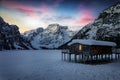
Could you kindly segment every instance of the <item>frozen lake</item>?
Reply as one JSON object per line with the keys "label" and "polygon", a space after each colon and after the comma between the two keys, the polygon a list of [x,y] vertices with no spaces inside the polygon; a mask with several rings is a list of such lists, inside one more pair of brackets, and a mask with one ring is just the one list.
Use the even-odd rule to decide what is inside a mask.
{"label": "frozen lake", "polygon": [[61,61],[61,51],[59,50],[16,50],[12,51],[13,50],[9,51],[0,51],[0,80],[119,80],[120,78],[120,63],[119,61],[114,63],[105,64],[99,65],[92,65],[76,63],[72,63]]}

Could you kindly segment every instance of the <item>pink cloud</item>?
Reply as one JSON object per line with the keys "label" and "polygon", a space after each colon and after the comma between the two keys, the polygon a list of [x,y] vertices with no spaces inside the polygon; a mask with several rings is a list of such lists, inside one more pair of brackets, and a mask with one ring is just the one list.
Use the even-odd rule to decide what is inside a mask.
{"label": "pink cloud", "polygon": [[92,13],[93,12],[89,10],[86,10],[82,11],[79,15],[79,17],[75,23],[81,26],[83,26],[93,21],[95,18]]}
{"label": "pink cloud", "polygon": [[19,11],[27,15],[26,16],[26,17],[30,17],[35,18],[39,17],[39,14],[33,11],[29,10],[21,9],[16,9]]}
{"label": "pink cloud", "polygon": [[[15,2],[5,1],[3,1],[2,4],[3,5],[8,8],[14,9],[21,12],[25,14],[27,14],[28,17],[36,18],[39,17],[40,13],[46,14],[50,12],[51,10],[51,8],[44,4],[40,7],[36,7],[28,5],[19,4]],[[38,12],[39,12],[39,13],[38,14]]]}
{"label": "pink cloud", "polygon": [[90,0],[85,0],[81,2],[78,6],[78,10],[80,11],[78,15],[79,16],[77,20],[76,19],[75,23],[81,26],[83,26],[91,22],[95,19],[95,17],[93,13],[93,10],[89,7],[87,5],[89,1]]}

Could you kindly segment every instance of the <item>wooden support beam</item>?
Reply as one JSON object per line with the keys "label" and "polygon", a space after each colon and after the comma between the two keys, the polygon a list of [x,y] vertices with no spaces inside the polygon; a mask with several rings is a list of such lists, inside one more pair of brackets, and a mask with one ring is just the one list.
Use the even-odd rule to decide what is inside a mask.
{"label": "wooden support beam", "polygon": [[93,55],[90,55],[91,59],[91,64],[93,60]]}
{"label": "wooden support beam", "polygon": [[99,60],[101,60],[101,53],[99,56]]}
{"label": "wooden support beam", "polygon": [[118,53],[118,59],[120,59],[120,53]]}
{"label": "wooden support beam", "polygon": [[110,62],[110,52],[108,55],[108,59]]}
{"label": "wooden support beam", "polygon": [[117,54],[115,52],[115,60],[117,60]]}
{"label": "wooden support beam", "polygon": [[64,52],[64,62],[66,60],[66,56]]}
{"label": "wooden support beam", "polygon": [[111,62],[113,59],[113,54],[111,54]]}
{"label": "wooden support beam", "polygon": [[96,56],[96,60],[98,61],[98,53]]}
{"label": "wooden support beam", "polygon": [[74,54],[74,61],[77,62],[77,56],[78,55]]}
{"label": "wooden support beam", "polygon": [[117,59],[119,59],[119,53],[117,53]]}
{"label": "wooden support beam", "polygon": [[69,54],[69,61],[71,61],[71,54]]}
{"label": "wooden support beam", "polygon": [[103,60],[103,54],[101,54],[101,60]]}
{"label": "wooden support beam", "polygon": [[79,54],[79,61],[78,59],[79,63],[81,59],[81,54]]}
{"label": "wooden support beam", "polygon": [[63,51],[61,54],[61,59],[63,62]]}
{"label": "wooden support beam", "polygon": [[104,54],[105,56],[105,62],[106,60],[106,54]]}

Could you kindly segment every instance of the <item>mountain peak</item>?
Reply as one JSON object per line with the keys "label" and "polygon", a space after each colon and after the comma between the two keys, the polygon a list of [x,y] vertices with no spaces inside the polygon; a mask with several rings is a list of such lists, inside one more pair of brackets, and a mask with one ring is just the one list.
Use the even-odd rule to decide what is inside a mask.
{"label": "mountain peak", "polygon": [[19,29],[17,25],[10,25],[4,21],[2,17],[0,17],[0,43],[1,45],[0,50],[6,49],[10,50],[8,49],[32,49],[32,47],[30,43],[25,39],[24,40],[23,36],[20,35]]}
{"label": "mountain peak", "polygon": [[120,23],[120,3],[118,3],[106,9],[101,13],[100,14],[96,20],[94,21],[98,23],[102,22],[104,24],[110,24],[114,25]]}
{"label": "mountain peak", "polygon": [[120,13],[120,2],[116,3],[118,4],[115,4],[112,6],[104,10],[103,12],[110,13]]}
{"label": "mountain peak", "polygon": [[100,14],[96,20],[93,21],[95,22],[88,24],[90,25],[87,25],[80,30],[74,37],[74,38],[87,39],[91,39],[102,40],[116,42],[119,47],[120,45],[120,41],[119,43],[120,39],[120,3],[118,3],[108,8],[101,13]]}
{"label": "mountain peak", "polygon": [[34,48],[38,49],[41,48],[57,48],[63,44],[71,39],[75,33],[75,32],[69,30],[67,26],[62,26],[58,24],[49,24],[47,28],[42,31],[44,32],[37,32],[39,33],[32,32],[30,31],[25,33],[24,36],[26,36],[29,40]]}
{"label": "mountain peak", "polygon": [[60,26],[59,24],[52,24],[48,25],[49,26],[45,29],[55,32],[59,30]]}
{"label": "mountain peak", "polygon": [[69,28],[67,26],[63,26],[58,24],[49,24],[51,25],[47,25],[49,26],[45,29],[51,32],[56,32],[62,29],[67,30]]}
{"label": "mountain peak", "polygon": [[4,23],[4,21],[2,17],[0,15],[0,24],[3,23]]}
{"label": "mountain peak", "polygon": [[58,26],[60,25],[56,23],[54,24],[49,24],[48,27],[51,26]]}

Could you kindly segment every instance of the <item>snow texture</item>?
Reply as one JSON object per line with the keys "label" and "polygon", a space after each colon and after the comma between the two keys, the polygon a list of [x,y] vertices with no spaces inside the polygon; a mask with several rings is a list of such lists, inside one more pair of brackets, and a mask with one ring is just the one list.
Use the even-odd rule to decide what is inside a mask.
{"label": "snow texture", "polygon": [[112,63],[97,65],[92,65],[77,63],[72,63],[66,62],[61,60],[61,51],[59,50],[17,50],[13,51],[0,51],[0,80],[119,80],[120,78],[120,62],[116,62]]}
{"label": "snow texture", "polygon": [[30,43],[22,36],[21,35],[19,31],[19,27],[16,25],[10,25],[4,21],[2,17],[0,17],[0,50],[5,50],[5,49],[9,50],[14,49],[33,49]]}
{"label": "snow texture", "polygon": [[79,43],[87,45],[97,45],[110,46],[116,46],[116,43],[107,41],[94,40],[90,39],[73,39],[75,40],[71,40],[73,41],[68,44],[69,45],[76,43]]}
{"label": "snow texture", "polygon": [[120,46],[120,3],[118,3],[108,8],[99,14],[98,18],[94,20],[95,21],[83,27],[74,37],[74,39],[93,39],[98,40],[109,41],[117,43],[117,46]]}
{"label": "snow texture", "polygon": [[25,32],[23,35],[28,38],[28,39],[31,43],[33,47],[37,49],[44,48],[57,48],[67,42],[73,37],[76,32],[72,31],[69,30],[67,26],[62,26],[58,24],[50,24],[46,29],[38,28],[38,29]]}

